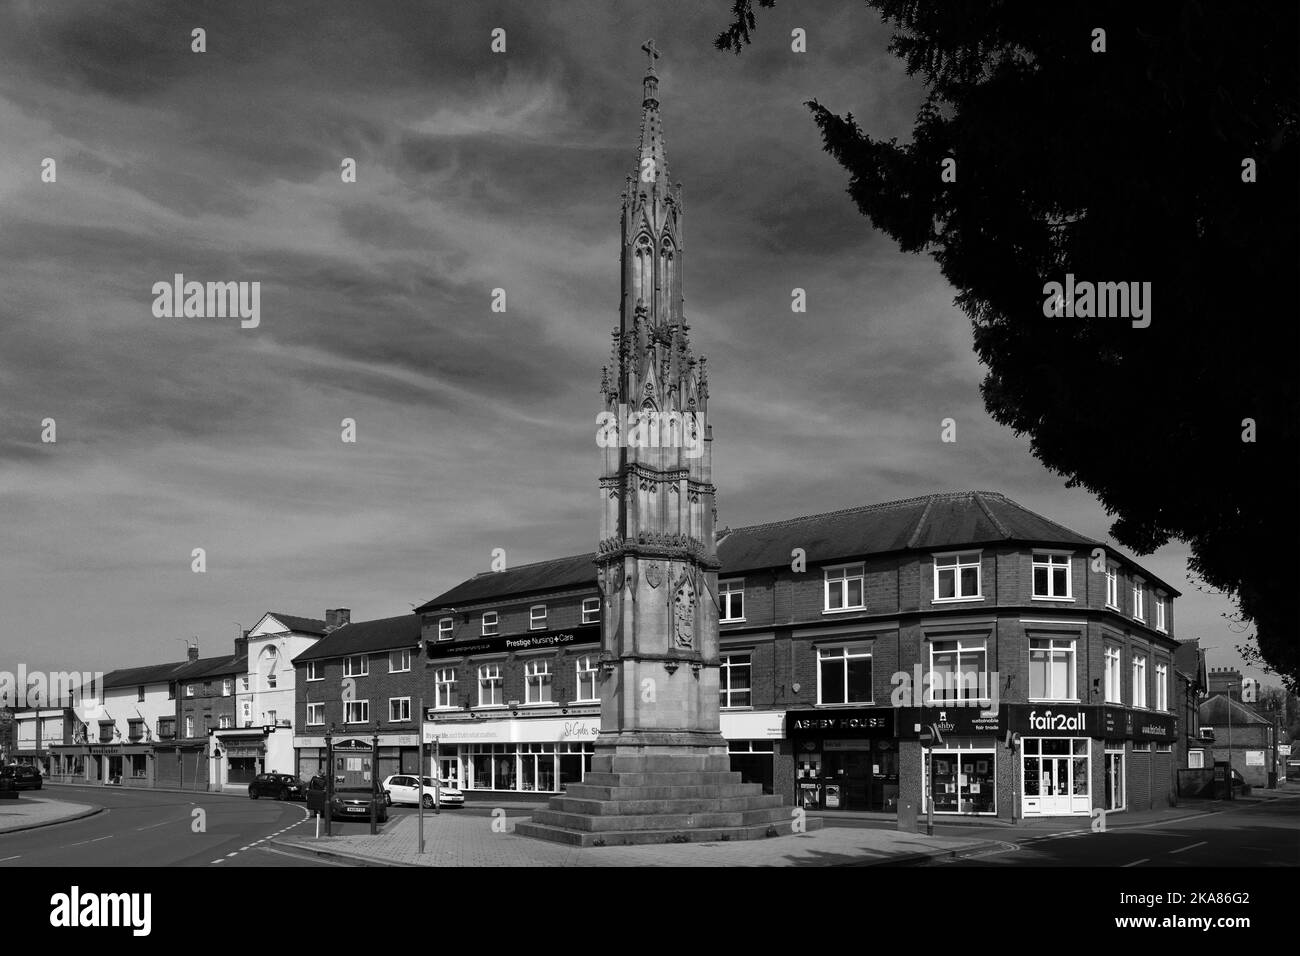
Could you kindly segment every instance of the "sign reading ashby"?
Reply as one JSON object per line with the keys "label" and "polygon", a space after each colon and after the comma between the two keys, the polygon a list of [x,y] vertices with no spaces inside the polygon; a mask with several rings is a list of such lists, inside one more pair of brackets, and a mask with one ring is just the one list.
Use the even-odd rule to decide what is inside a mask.
{"label": "sign reading ashby", "polygon": [[511,635],[500,635],[465,641],[425,641],[428,658],[443,658],[495,652],[511,652],[523,650],[564,647],[599,642],[601,637],[601,626],[597,624],[567,629]]}
{"label": "sign reading ashby", "polygon": [[975,706],[944,706],[934,705],[925,707],[905,707],[899,709],[898,724],[898,735],[900,739],[916,739],[921,730],[934,723],[942,736],[975,736],[1004,734],[1007,708],[1003,707],[996,711]]}

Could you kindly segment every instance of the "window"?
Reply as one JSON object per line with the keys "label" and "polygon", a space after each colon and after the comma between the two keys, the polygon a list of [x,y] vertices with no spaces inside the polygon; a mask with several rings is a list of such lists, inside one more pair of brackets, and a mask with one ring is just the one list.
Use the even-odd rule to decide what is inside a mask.
{"label": "window", "polygon": [[534,630],[545,629],[547,620],[547,606],[543,604],[541,605],[535,605],[530,608],[530,630]]}
{"label": "window", "polygon": [[1032,561],[1033,597],[1057,600],[1071,600],[1070,567],[1070,559],[1069,555],[1049,554],[1034,554]]}
{"label": "window", "polygon": [[306,721],[309,726],[316,726],[325,724],[325,705],[322,701],[321,703],[308,703],[307,708]]}
{"label": "window", "polygon": [[277,674],[273,670],[267,672],[265,676],[266,678],[266,685],[267,689],[272,690],[276,689],[278,682]]}
{"label": "window", "polygon": [[453,636],[453,619],[450,617],[442,617],[438,623],[438,635],[437,639],[440,641],[452,640]]}
{"label": "window", "polygon": [[1155,675],[1155,709],[1162,711],[1168,711],[1168,693],[1167,689],[1168,673],[1168,665],[1163,662],[1155,663],[1154,671]]}
{"label": "window", "polygon": [[307,670],[307,681],[316,681],[323,680],[324,676],[324,668],[322,662],[313,661],[308,663]]}
{"label": "window", "polygon": [[980,553],[936,556],[934,568],[934,602],[980,599],[981,595],[981,578]]}
{"label": "window", "polygon": [[1075,689],[1075,640],[1071,638],[1030,638],[1030,655],[1029,696],[1031,700],[1077,700]]}
{"label": "window", "polygon": [[485,612],[482,616],[481,632],[482,636],[495,636],[498,632],[498,616],[497,612]]}
{"label": "window", "polygon": [[139,685],[137,689],[137,702],[145,702],[145,685]]}
{"label": "window", "polygon": [[577,701],[594,701],[599,699],[597,690],[598,674],[597,658],[590,656],[586,656],[577,659],[576,663],[577,681]]}
{"label": "window", "polygon": [[1145,655],[1134,654],[1132,658],[1132,689],[1131,693],[1133,706],[1143,708],[1147,707],[1146,666],[1146,659]]}
{"label": "window", "polygon": [[1157,595],[1154,600],[1155,614],[1155,626],[1158,631],[1167,632],[1166,609],[1166,601],[1163,595]]}
{"label": "window", "polygon": [[349,724],[366,723],[369,721],[369,711],[368,700],[360,700],[356,701],[344,701],[344,721]]}
{"label": "window", "polygon": [[345,676],[351,677],[368,675],[368,658],[364,655],[349,656],[345,658]]}
{"label": "window", "polygon": [[219,729],[231,729],[231,716],[223,714],[219,718]]}
{"label": "window", "polygon": [[233,679],[229,678],[225,678],[222,682],[222,697],[228,697],[233,695]]}
{"label": "window", "polygon": [[411,697],[389,698],[389,722],[409,722],[411,719]]}
{"label": "window", "polygon": [[168,700],[175,700],[177,693],[177,682],[170,682],[168,688]]}
{"label": "window", "polygon": [[853,565],[827,569],[825,573],[825,611],[837,611],[864,608],[864,565]]}
{"label": "window", "polygon": [[986,642],[984,638],[960,638],[932,641],[930,645],[930,703],[952,704],[989,699]]}
{"label": "window", "polygon": [[1114,564],[1108,564],[1106,572],[1106,606],[1115,610],[1119,610],[1119,573],[1118,566]]}
{"label": "window", "polygon": [[204,682],[203,687],[203,696],[208,697],[212,696],[213,690],[213,682],[209,680]]}
{"label": "window", "polygon": [[[720,677],[720,707],[747,707],[752,705],[751,688],[751,654],[731,654],[721,656]],[[867,693],[870,694],[869,663],[868,665]]]}
{"label": "window", "polygon": [[195,686],[192,684],[187,684],[185,687],[185,695],[188,699],[194,697],[195,690]]}
{"label": "window", "polygon": [[582,622],[584,625],[598,623],[600,620],[600,598],[587,598],[583,600],[582,609]]}
{"label": "window", "polygon": [[1145,621],[1144,590],[1143,582],[1135,579],[1133,587],[1133,617],[1139,621]]}
{"label": "window", "polygon": [[[187,715],[185,718],[184,728],[185,730],[185,738],[193,738],[194,734],[194,719],[192,715]],[[101,735],[101,739],[103,739],[102,734]]]}
{"label": "window", "polygon": [[250,677],[246,675],[241,677],[241,692],[247,693],[250,688]]}
{"label": "window", "polygon": [[402,649],[391,651],[389,657],[389,673],[394,673],[409,672],[411,669],[411,649]]}
{"label": "window", "polygon": [[550,662],[546,660],[535,660],[525,664],[525,702],[529,704],[546,703],[551,702],[552,677],[550,667]]}
{"label": "window", "polygon": [[456,681],[455,668],[443,668],[435,671],[435,708],[450,708],[454,706],[454,692]]}
{"label": "window", "polygon": [[1105,664],[1104,679],[1105,702],[1118,704],[1122,703],[1121,676],[1121,651],[1118,646],[1108,645],[1105,649]]}
{"label": "window", "polygon": [[[265,712],[265,721],[267,725],[273,727],[277,725],[277,714],[275,710],[269,710]],[[206,726],[209,715],[205,715],[205,726]]]}
{"label": "window", "polygon": [[176,730],[176,723],[175,718],[159,718],[157,722],[157,730],[159,738],[164,739],[174,739]]}
{"label": "window", "polygon": [[132,719],[128,721],[128,735],[131,740],[139,740],[144,734],[144,723],[143,719]]}
{"label": "window", "polygon": [[504,704],[501,671],[501,665],[497,663],[481,665],[478,669],[478,706],[498,706]]}
{"label": "window", "polygon": [[818,648],[818,704],[855,703],[869,703],[873,701],[871,644]]}
{"label": "window", "polygon": [[719,582],[720,622],[744,620],[744,579]]}
{"label": "window", "polygon": [[1154,750],[1158,753],[1172,753],[1172,744],[1167,742],[1163,743],[1157,742]]}

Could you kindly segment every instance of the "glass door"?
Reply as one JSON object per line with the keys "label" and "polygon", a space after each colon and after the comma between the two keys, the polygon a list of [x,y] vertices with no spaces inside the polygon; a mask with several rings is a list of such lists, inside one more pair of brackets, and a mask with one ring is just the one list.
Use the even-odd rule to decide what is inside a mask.
{"label": "glass door", "polygon": [[1106,752],[1105,757],[1105,804],[1108,811],[1125,809],[1126,805],[1124,762],[1124,753],[1120,752]]}

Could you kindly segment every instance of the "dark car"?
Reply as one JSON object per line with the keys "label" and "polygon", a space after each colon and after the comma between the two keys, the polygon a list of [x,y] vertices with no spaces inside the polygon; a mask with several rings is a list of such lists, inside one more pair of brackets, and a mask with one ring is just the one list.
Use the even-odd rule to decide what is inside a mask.
{"label": "dark car", "polygon": [[249,795],[251,799],[257,799],[261,796],[267,796],[282,800],[301,800],[306,798],[307,786],[301,779],[288,774],[276,773],[261,773],[249,785]]}
{"label": "dark car", "polygon": [[33,767],[26,765],[12,765],[0,768],[0,779],[7,779],[11,787],[16,790],[41,790],[43,782],[42,775]]}
{"label": "dark car", "polygon": [[[371,791],[370,787],[335,787],[330,812],[331,819],[351,819],[368,821],[370,817]],[[313,777],[308,788],[306,800],[308,809],[316,813],[324,814],[327,794],[325,777]],[[386,823],[388,819],[388,811],[382,792],[377,803],[377,822]]]}

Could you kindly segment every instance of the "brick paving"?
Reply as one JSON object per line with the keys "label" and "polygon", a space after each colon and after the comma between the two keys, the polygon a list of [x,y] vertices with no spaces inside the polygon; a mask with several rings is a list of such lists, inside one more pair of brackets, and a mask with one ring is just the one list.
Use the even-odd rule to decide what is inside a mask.
{"label": "brick paving", "polygon": [[514,825],[526,817],[503,819],[446,813],[425,820],[426,854],[418,854],[418,824],[416,816],[395,817],[377,837],[366,834],[315,838],[307,835],[280,838],[278,845],[342,855],[379,863],[458,867],[535,866],[557,867],[586,866],[644,867],[669,866],[810,866],[885,863],[923,855],[939,855],[986,846],[988,841],[973,838],[933,837],[880,829],[826,828],[806,834],[736,842],[573,848],[514,835]]}

